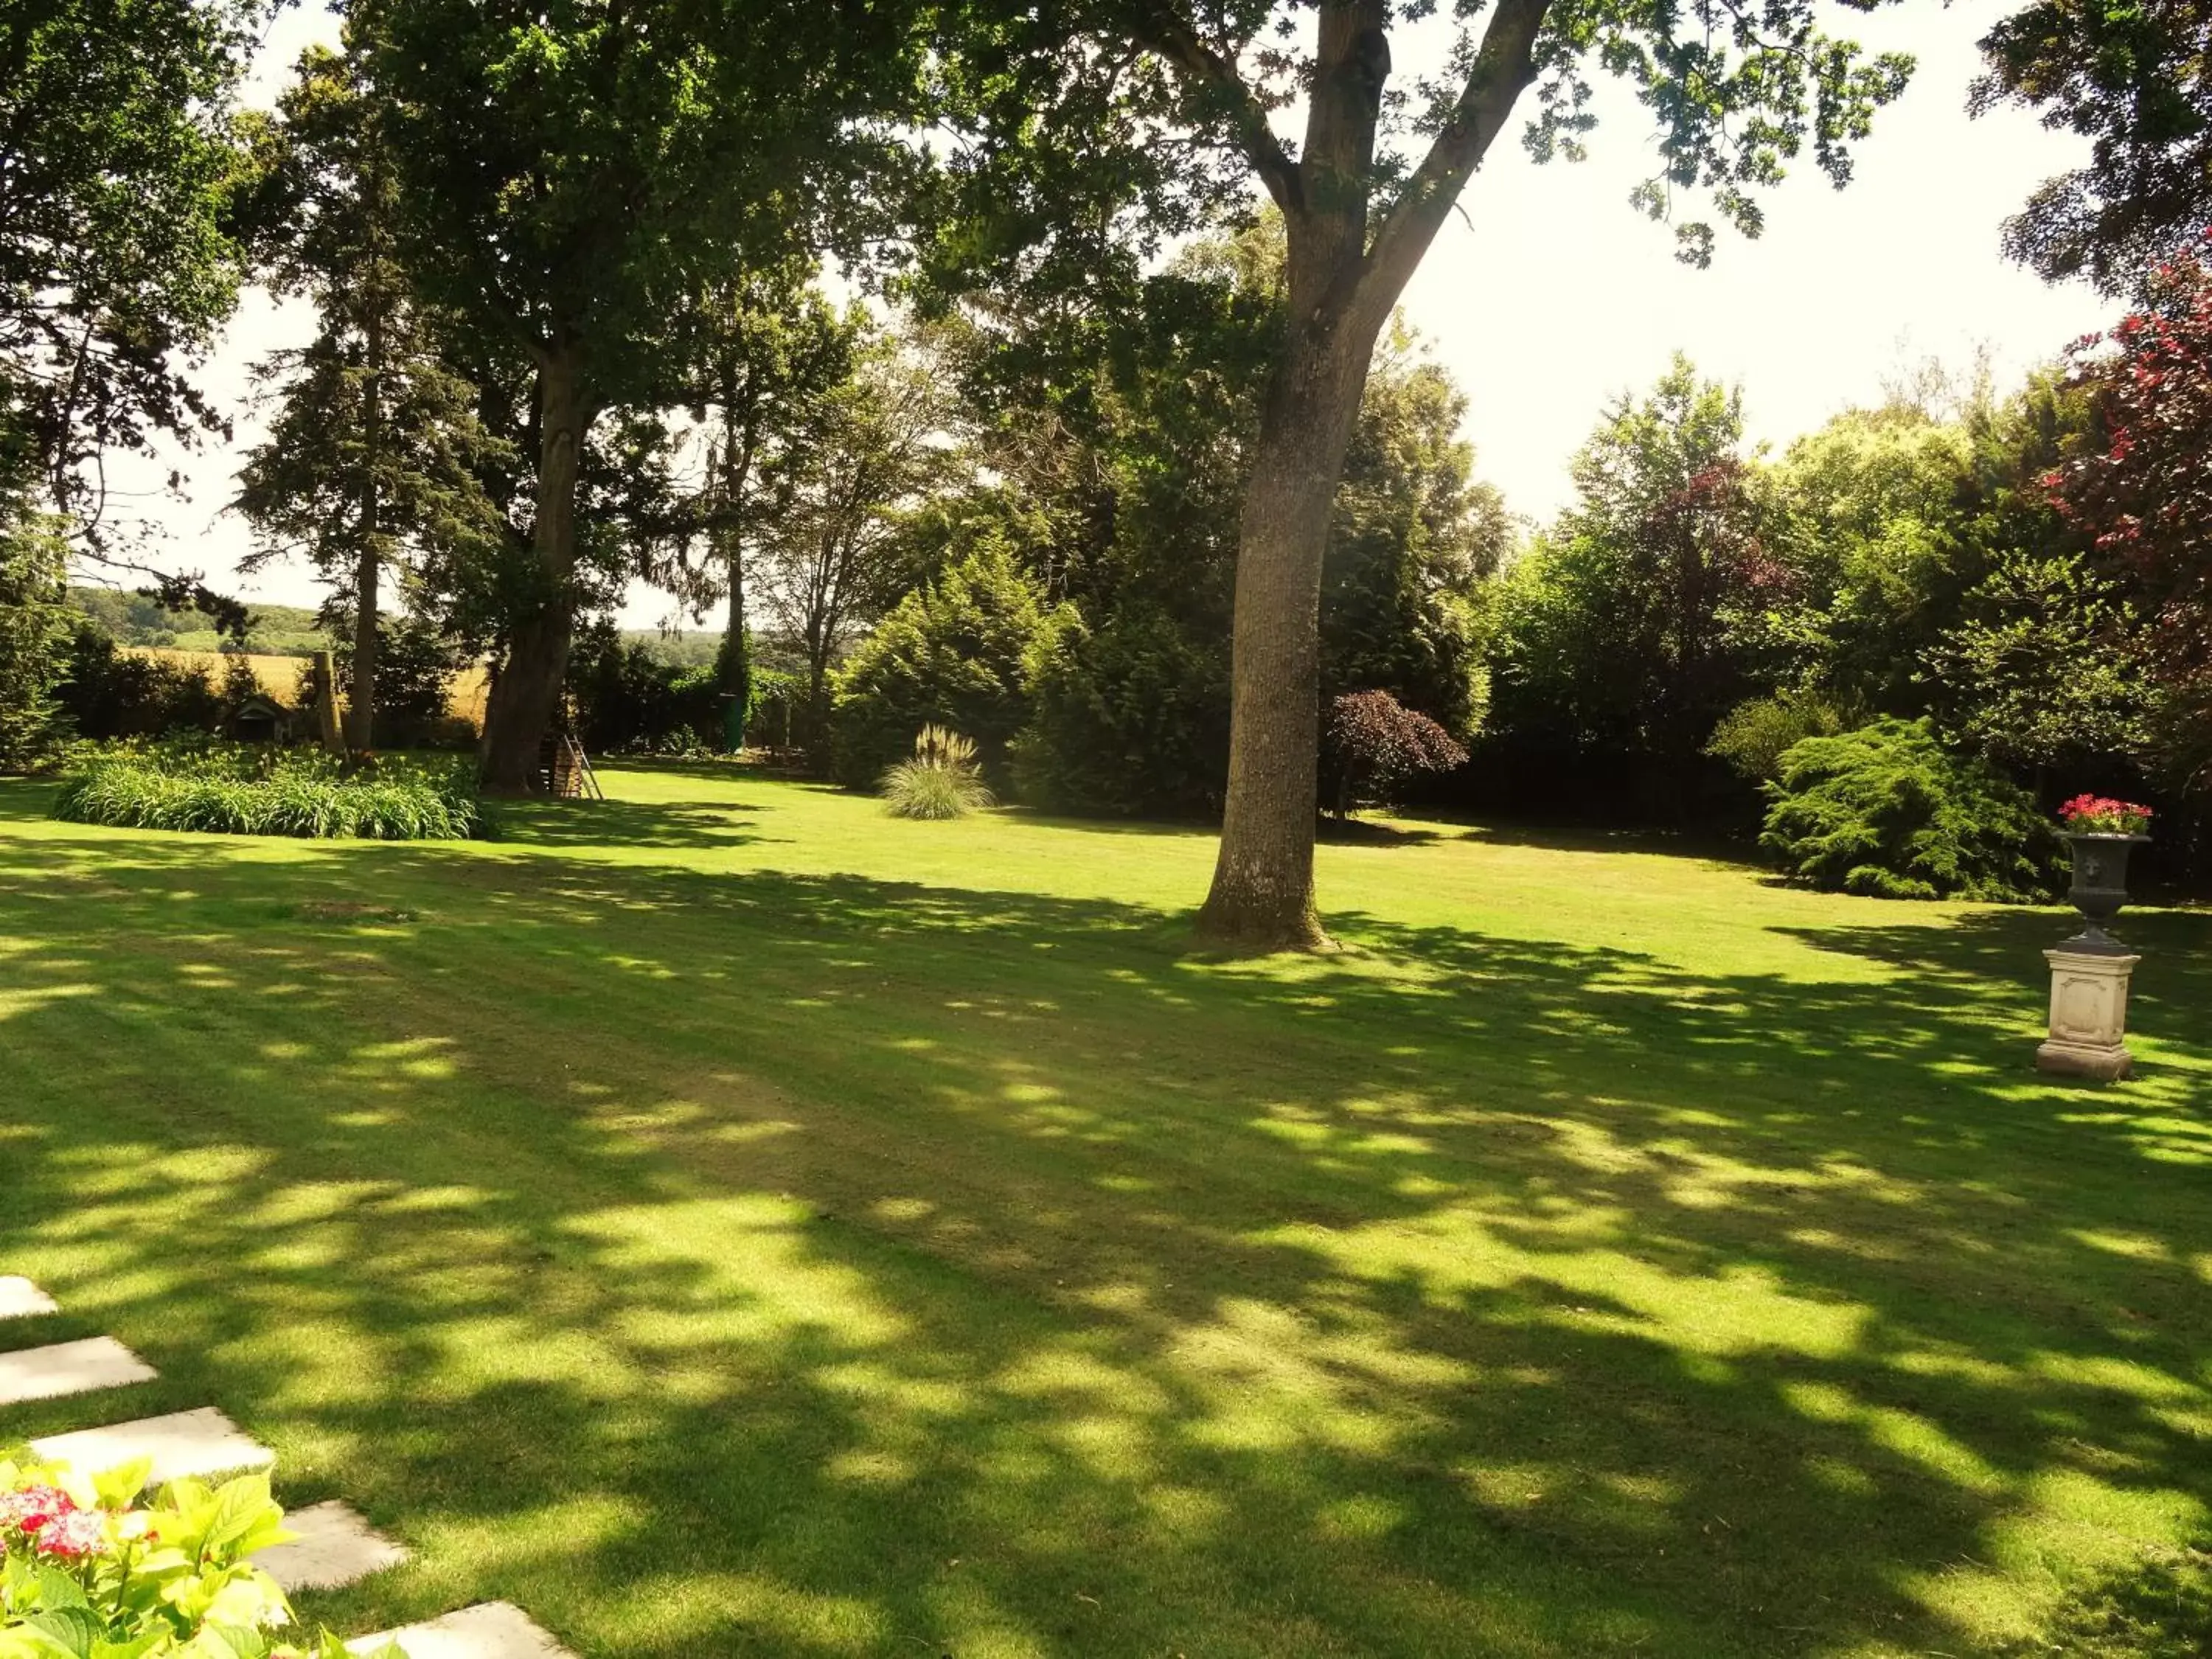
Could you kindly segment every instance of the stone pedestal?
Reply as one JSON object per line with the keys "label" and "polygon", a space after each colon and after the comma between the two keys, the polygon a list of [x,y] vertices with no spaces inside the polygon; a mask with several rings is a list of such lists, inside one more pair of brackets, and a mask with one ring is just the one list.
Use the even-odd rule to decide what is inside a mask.
{"label": "stone pedestal", "polygon": [[2128,1076],[2131,1061],[2124,1043],[2126,1006],[2132,969],[2141,958],[2136,955],[2084,953],[2061,949],[2045,951],[2052,972],[2049,1039],[2036,1051],[2039,1070],[2112,1082]]}

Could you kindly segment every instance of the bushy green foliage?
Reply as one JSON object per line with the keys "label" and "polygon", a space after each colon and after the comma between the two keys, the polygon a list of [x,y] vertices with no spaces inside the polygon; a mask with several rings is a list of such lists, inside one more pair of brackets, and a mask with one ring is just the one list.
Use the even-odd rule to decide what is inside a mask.
{"label": "bushy green foliage", "polygon": [[1467,398],[1444,369],[1416,356],[1414,338],[1401,330],[1388,341],[1372,371],[1337,497],[1323,574],[1321,636],[1323,701],[1372,688],[1385,688],[1401,705],[1431,717],[1455,738],[1470,738],[1480,729],[1487,712],[1490,678],[1485,659],[1494,619],[1490,584],[1516,534],[1498,489],[1474,477],[1474,451],[1459,435],[1467,410]]}
{"label": "bushy green foliage", "polygon": [[[429,622],[414,616],[381,617],[374,666],[374,744],[379,750],[465,745],[475,735],[467,722],[447,714],[452,678],[463,665],[461,652]],[[355,666],[351,617],[343,617],[343,625],[332,630],[338,641],[333,653],[341,701],[352,697]],[[313,693],[305,690],[298,702],[309,703]]]}
{"label": "bushy green foliage", "polygon": [[[0,1659],[344,1659],[343,1645],[325,1632],[312,1637],[291,1632],[292,1614],[283,1589],[251,1558],[290,1537],[264,1474],[240,1475],[216,1487],[192,1478],[169,1481],[155,1495],[144,1492],[150,1459],[91,1474],[20,1451],[0,1455]],[[396,1646],[386,1646],[384,1659],[404,1659]]]}
{"label": "bushy green foliage", "polygon": [[1522,799],[1596,791],[1629,810],[1671,817],[1697,810],[1702,748],[1728,710],[1788,675],[1796,665],[1792,643],[1776,621],[1793,586],[1792,574],[1769,544],[1765,475],[1744,452],[1741,394],[1702,378],[1680,357],[1644,398],[1623,398],[1608,410],[1572,465],[1578,501],[1511,567],[1501,600],[1493,704],[1502,755],[1495,772]]}
{"label": "bushy green foliage", "polygon": [[230,744],[125,745],[92,752],[69,773],[54,805],[55,817],[116,827],[306,837],[404,841],[466,839],[482,833],[483,823],[471,769],[464,763],[436,769],[386,758],[369,769],[348,772],[334,757],[313,750],[275,750]]}
{"label": "bushy green foliage", "polygon": [[1072,627],[1042,656],[1032,681],[1033,720],[1014,750],[1014,772],[1021,799],[1058,811],[1103,816],[1175,816],[1219,811],[1225,778],[1230,713],[1227,653],[1187,627],[1182,618],[1163,605],[1132,600],[1111,611],[1097,628]]}
{"label": "bushy green foliage", "polygon": [[920,820],[951,820],[994,804],[994,797],[981,778],[975,743],[963,735],[933,725],[924,726],[915,739],[912,757],[890,767],[880,779],[889,812],[894,817]]}
{"label": "bushy green foliage", "polygon": [[68,642],[68,672],[58,694],[63,711],[78,737],[94,740],[154,737],[173,731],[213,732],[221,723],[225,712],[223,700],[206,668],[124,652],[95,621],[79,620]]}
{"label": "bushy green foliage", "polygon": [[581,742],[593,752],[650,752],[713,748],[721,729],[721,703],[717,672],[711,664],[680,667],[665,659],[651,642],[625,638],[609,627],[586,632],[572,653],[567,683]]}
{"label": "bushy green foliage", "polygon": [[[1239,237],[1201,240],[1143,283],[1143,303],[1119,314],[1054,307],[947,347],[986,416],[982,482],[913,520],[909,563],[941,569],[993,537],[1055,596],[1065,596],[1082,618],[1044,651],[1030,687],[1033,717],[1017,745],[1012,775],[1022,798],[1069,813],[1187,817],[1218,811],[1227,776],[1232,600],[1242,499],[1273,351],[1285,324],[1284,249],[1280,225],[1269,222]],[[1386,342],[1369,380],[1333,513],[1321,602],[1320,677],[1326,695],[1380,687],[1462,736],[1477,727],[1486,700],[1484,586],[1510,536],[1498,492],[1474,479],[1459,390],[1402,331]]]}
{"label": "bushy green foliage", "polygon": [[1929,722],[1887,719],[1848,733],[1802,739],[1782,757],[1778,777],[1767,786],[1770,804],[1760,842],[1795,877],[1819,888],[1898,899],[1963,898],[2002,902],[2033,902],[2049,896],[2057,884],[2057,842],[2051,827],[2029,795],[1980,758],[1959,757],[1943,747]]}
{"label": "bushy green foliage", "polygon": [[1940,422],[1917,409],[1850,410],[1793,442],[1773,471],[1773,538],[1800,577],[1794,623],[1822,678],[1846,696],[1887,712],[1922,711],[1927,698],[1921,683],[1922,656],[1957,616],[1963,597],[1982,576],[1989,561],[1975,525],[1973,437],[1964,423]]}
{"label": "bushy green foliage", "polygon": [[1755,784],[1768,781],[1779,775],[1783,755],[1806,738],[1836,735],[1862,724],[1863,712],[1817,689],[1785,688],[1771,695],[1745,701],[1722,719],[1706,745],[1705,753],[1726,762],[1739,776]]}
{"label": "bushy green foliage", "polygon": [[70,625],[63,596],[65,554],[62,540],[47,521],[35,516],[11,525],[0,520],[0,770],[21,769],[41,759],[54,743],[59,706],[54,691],[66,672]]}
{"label": "bushy green foliage", "polygon": [[832,729],[834,775],[848,785],[860,786],[878,778],[921,725],[946,725],[971,737],[984,769],[995,771],[1030,714],[1028,684],[1033,669],[1073,618],[1071,608],[1050,605],[1039,586],[1017,567],[1004,541],[994,537],[932,580],[906,595],[858,649],[837,679]]}
{"label": "bushy green foliage", "polygon": [[1966,599],[1962,618],[1924,655],[1929,672],[1960,692],[1955,725],[1964,737],[1998,761],[2018,767],[2094,764],[2100,759],[2134,757],[2144,748],[2155,682],[2148,628],[2118,587],[2079,559],[2008,549]]}

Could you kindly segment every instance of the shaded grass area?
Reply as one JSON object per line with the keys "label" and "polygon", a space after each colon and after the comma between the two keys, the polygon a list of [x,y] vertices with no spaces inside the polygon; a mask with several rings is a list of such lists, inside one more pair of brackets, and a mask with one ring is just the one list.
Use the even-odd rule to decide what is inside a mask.
{"label": "shaded grass area", "polygon": [[413,1564],[307,1611],[363,1630],[495,1595],[517,1600],[583,1655],[1733,1655],[2201,1651],[2212,1637],[2202,1546],[2212,1489],[2212,916],[2135,914],[2142,1076],[2102,1092],[2053,1085],[2027,1070],[2056,914],[1896,906],[1772,890],[1751,872],[1694,859],[1459,836],[1323,849],[1344,958],[1229,964],[1187,957],[1177,906],[1201,890],[1210,840],[991,815],[945,826],[890,823],[871,803],[785,784],[667,773],[615,775],[607,808],[519,811],[498,847],[313,846],[104,832],[37,823],[35,791],[0,791],[0,1268],[40,1277],[69,1310],[0,1336],[10,1346],[112,1330],[162,1369],[149,1388],[0,1412],[0,1438],[215,1401],[279,1449],[288,1502],[341,1493],[416,1548]]}

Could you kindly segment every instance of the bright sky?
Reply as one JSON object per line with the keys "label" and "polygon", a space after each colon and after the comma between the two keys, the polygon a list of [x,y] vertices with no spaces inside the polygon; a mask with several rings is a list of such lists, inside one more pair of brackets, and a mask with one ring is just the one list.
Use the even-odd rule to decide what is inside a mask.
{"label": "bright sky", "polygon": [[[2011,6],[2002,0],[1960,0],[1849,19],[1848,30],[1875,49],[1912,51],[1921,67],[1905,98],[1880,116],[1850,187],[1838,194],[1808,161],[1766,199],[1767,232],[1755,243],[1722,230],[1712,269],[1700,273],[1674,263],[1673,234],[1629,208],[1628,191],[1651,167],[1651,126],[1632,100],[1601,92],[1600,124],[1587,164],[1534,166],[1510,134],[1495,149],[1406,296],[1407,314],[1471,397],[1467,428],[1482,475],[1502,487],[1515,511],[1542,520],[1568,499],[1567,463],[1610,397],[1653,382],[1679,348],[1707,374],[1742,385],[1753,437],[1780,446],[1850,404],[1877,400],[1883,375],[1932,355],[1961,365],[1982,345],[1992,351],[2002,385],[2110,319],[2109,307],[2085,287],[2051,288],[2001,258],[1998,227],[2039,182],[2077,163],[2079,140],[2045,132],[2027,114],[2008,110],[1971,121],[1964,104],[1978,62],[1972,42]],[[250,544],[242,524],[224,512],[240,452],[258,434],[244,407],[249,365],[272,349],[299,343],[313,329],[310,313],[250,295],[204,378],[212,394],[240,413],[236,442],[123,474],[143,495],[131,506],[167,532],[161,559],[228,577]],[[260,83],[265,98],[303,45],[337,34],[327,13],[287,11],[272,34]],[[305,569],[274,568],[240,585],[249,597],[312,605],[319,595]],[[626,606],[630,626],[651,626],[669,617],[673,603],[640,585]],[[161,500],[152,486],[173,461],[185,474],[188,501]]]}

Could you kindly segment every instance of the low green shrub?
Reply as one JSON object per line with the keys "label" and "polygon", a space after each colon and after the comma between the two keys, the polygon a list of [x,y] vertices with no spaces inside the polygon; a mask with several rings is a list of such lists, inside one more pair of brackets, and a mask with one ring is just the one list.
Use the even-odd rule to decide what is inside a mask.
{"label": "low green shrub", "polygon": [[471,769],[465,762],[433,768],[386,757],[357,771],[319,751],[272,750],[240,744],[161,744],[94,749],[69,770],[52,810],[56,818],[112,827],[302,837],[408,841],[467,839],[480,835],[484,826]]}
{"label": "low green shrub", "polygon": [[724,708],[715,669],[710,665],[681,665],[665,659],[650,644],[623,639],[611,626],[586,630],[576,644],[568,665],[567,689],[574,706],[579,739],[592,753],[684,753],[714,750],[720,741]]}
{"label": "low green shrub", "polygon": [[[292,1613],[278,1583],[250,1558],[290,1538],[264,1475],[241,1475],[216,1488],[195,1480],[174,1480],[150,1496],[144,1492],[149,1459],[90,1478],[21,1451],[0,1454],[0,1659],[344,1659],[345,1648],[326,1632],[309,1636],[291,1630]],[[397,1646],[386,1646],[382,1659],[404,1659]]]}
{"label": "low green shrub", "polygon": [[1899,899],[1959,898],[2029,903],[2050,896],[2057,884],[2060,852],[2055,833],[2030,796],[1983,759],[1954,756],[1938,741],[1929,722],[1888,719],[1844,734],[1803,738],[1782,754],[1778,776],[1765,787],[1770,801],[1760,842],[1796,878],[1824,890]]}
{"label": "low green shrub", "polygon": [[994,804],[994,797],[981,779],[974,743],[963,736],[934,726],[925,726],[916,738],[913,758],[891,766],[882,776],[888,811],[894,817],[921,820],[950,820]]}
{"label": "low green shrub", "polygon": [[1013,776],[1019,799],[1053,811],[1084,815],[1168,817],[1212,815],[1222,808],[1229,750],[1231,696],[1225,631],[1219,641],[1190,626],[1170,608],[1145,598],[1120,601],[1098,625],[1070,624],[1037,659],[1031,681],[1032,721],[1013,746]]}
{"label": "low green shrub", "polygon": [[1864,723],[1865,711],[1809,688],[1791,688],[1740,703],[1718,722],[1703,752],[1721,760],[1747,782],[1765,783],[1778,776],[1783,756],[1805,738],[1838,736]]}

